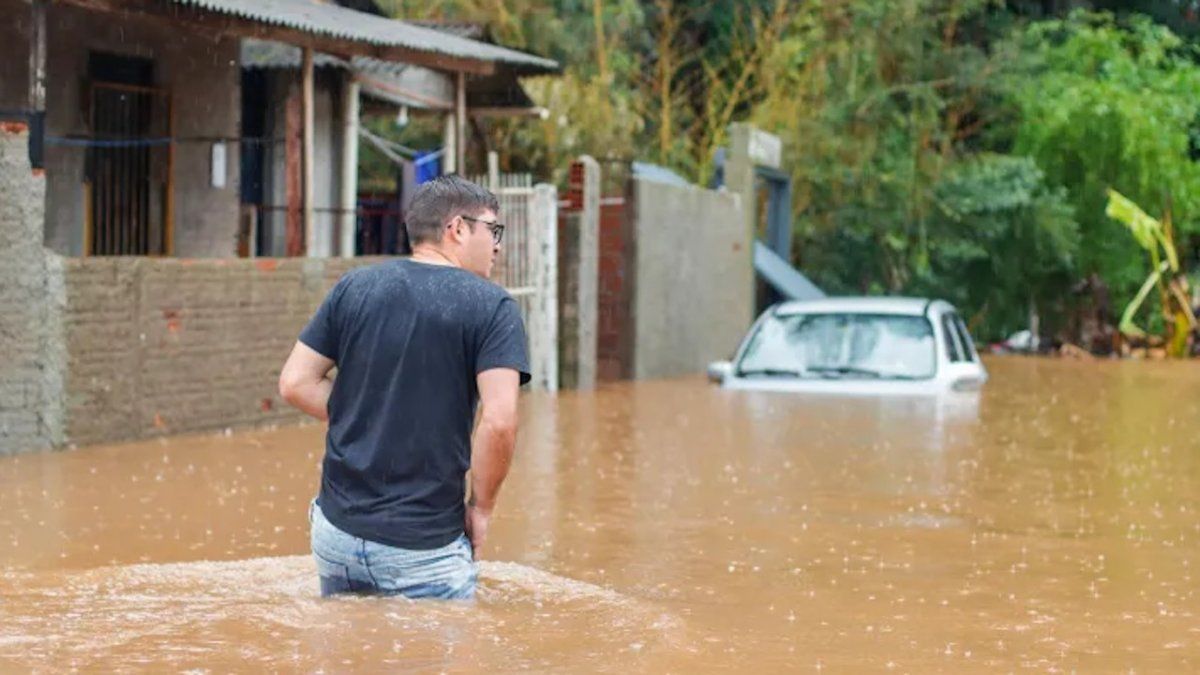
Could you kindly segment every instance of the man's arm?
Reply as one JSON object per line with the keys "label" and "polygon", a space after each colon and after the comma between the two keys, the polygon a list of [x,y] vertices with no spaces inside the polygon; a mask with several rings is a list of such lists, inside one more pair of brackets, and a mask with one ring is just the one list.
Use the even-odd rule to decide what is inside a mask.
{"label": "man's arm", "polygon": [[279,393],[286,401],[306,414],[321,420],[328,420],[327,406],[333,383],[328,376],[334,365],[334,361],[324,356],[298,340],[282,369],[279,380]]}
{"label": "man's arm", "polygon": [[517,418],[519,374],[515,369],[495,368],[477,374],[477,384],[480,395],[481,415],[472,440],[471,479],[471,496],[467,511],[466,526],[468,536],[477,552],[484,542],[500,488],[509,470],[514,450],[518,422]]}

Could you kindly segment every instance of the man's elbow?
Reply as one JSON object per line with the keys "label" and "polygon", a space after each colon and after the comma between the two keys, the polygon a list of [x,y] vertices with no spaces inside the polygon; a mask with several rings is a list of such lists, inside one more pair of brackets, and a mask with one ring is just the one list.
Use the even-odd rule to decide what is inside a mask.
{"label": "man's elbow", "polygon": [[514,443],[517,433],[517,417],[514,412],[513,414],[501,414],[485,415],[482,421],[490,433],[499,440],[508,444]]}
{"label": "man's elbow", "polygon": [[301,387],[301,383],[295,375],[285,368],[280,375],[278,383],[278,391],[280,396],[288,403],[294,405],[299,393]]}

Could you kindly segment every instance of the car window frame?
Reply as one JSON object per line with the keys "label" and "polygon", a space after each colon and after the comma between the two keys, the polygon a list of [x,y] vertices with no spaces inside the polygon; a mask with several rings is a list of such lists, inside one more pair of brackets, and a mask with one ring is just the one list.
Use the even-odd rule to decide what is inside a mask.
{"label": "car window frame", "polygon": [[955,325],[953,312],[943,312],[940,316],[940,322],[943,335],[943,344],[947,352],[947,362],[952,363],[966,363],[971,361],[969,349],[962,342]]}

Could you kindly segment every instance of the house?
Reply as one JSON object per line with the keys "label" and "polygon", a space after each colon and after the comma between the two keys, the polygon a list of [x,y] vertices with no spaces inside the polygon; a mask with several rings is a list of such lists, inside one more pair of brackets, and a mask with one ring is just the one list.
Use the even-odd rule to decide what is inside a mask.
{"label": "house", "polygon": [[[553,69],[553,61],[315,0],[0,0],[0,267],[0,454],[239,426],[286,423],[298,416],[276,397],[278,370],[298,333],[337,277],[364,261],[319,256],[340,253],[332,231],[322,238],[317,206],[339,209],[353,194],[356,89],[367,89],[368,106],[381,99],[372,69],[399,75],[391,89],[416,87],[404,73],[424,69],[436,77],[440,101],[456,138],[466,137],[468,78],[493,76],[503,63]],[[290,259],[239,260],[237,252],[248,248],[242,182],[244,139],[284,151],[283,193],[290,214],[279,233]],[[284,44],[300,56],[300,70],[261,86],[244,87],[243,50],[247,40]],[[554,307],[552,276],[522,300],[532,307]],[[536,205],[544,230],[554,217],[553,187],[545,186]],[[545,326],[538,350],[551,353],[555,323],[535,317],[530,324]],[[392,105],[422,103],[391,90]],[[460,166],[465,144],[459,142],[453,156]],[[327,58],[352,67],[327,68]]]}
{"label": "house", "polygon": [[[359,117],[381,116],[406,120],[410,114],[444,117],[446,130],[441,154],[416,161],[435,161],[442,172],[453,172],[458,161],[455,139],[456,78],[453,74],[427,67],[364,56],[342,58],[326,53],[314,54],[314,231],[305,248],[308,256],[394,253],[405,248],[399,213],[407,193],[416,187],[414,157],[401,155],[359,127]],[[284,43],[249,39],[242,42],[242,221],[240,253],[247,255],[280,256],[300,254],[298,238],[286,234],[298,230],[302,198],[298,181],[300,136],[298,117],[302,62],[301,49]],[[465,77],[466,116],[473,121],[486,117],[542,114],[521,86],[520,77],[558,73],[557,65],[545,59],[514,52],[497,61],[493,74]],[[372,229],[370,202],[359,204],[355,172],[360,134],[394,160],[405,177],[391,194],[375,195],[392,221],[381,237],[377,223]],[[422,26],[467,39],[491,38],[475,26],[427,23]]]}
{"label": "house", "polygon": [[[61,255],[159,255],[186,257],[236,256],[242,212],[241,138],[266,139],[264,124],[282,130],[283,159],[290,148],[293,171],[272,188],[293,194],[292,243],[278,253],[330,255],[338,248],[329,231],[338,208],[353,208],[352,161],[357,132],[343,122],[358,80],[367,80],[367,94],[407,103],[445,106],[453,115],[455,130],[466,130],[466,78],[492,75],[503,68],[556,69],[554,61],[315,0],[277,0],[268,4],[238,0],[0,0],[0,109],[9,118],[27,118],[33,123],[36,161],[45,169],[47,186],[45,245]],[[297,64],[295,80],[286,87],[243,88],[242,57],[250,40],[283,44]],[[408,68],[422,68],[432,83],[416,101],[377,92],[376,86],[409,86]],[[274,118],[265,120],[255,114],[266,108]],[[351,69],[324,66],[350,63]],[[325,224],[317,215],[325,208]]]}

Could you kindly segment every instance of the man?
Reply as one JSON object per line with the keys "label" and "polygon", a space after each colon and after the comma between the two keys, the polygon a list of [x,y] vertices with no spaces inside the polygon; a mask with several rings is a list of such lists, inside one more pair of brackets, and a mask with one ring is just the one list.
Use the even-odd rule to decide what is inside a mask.
{"label": "man", "polygon": [[[423,184],[413,197],[405,219],[413,256],[350,271],[335,285],[301,335],[281,372],[279,387],[282,398],[309,415],[329,422],[320,493],[310,508],[311,538],[322,594],[361,593],[454,599],[472,599],[476,581],[475,556],[484,543],[499,489],[509,469],[517,428],[518,387],[530,379],[524,327],[516,303],[502,288],[488,281],[504,230],[496,220],[499,202],[490,192],[457,176],[444,176]],[[470,501],[464,505],[465,473],[471,469]],[[480,418],[471,438],[477,403]],[[337,379],[328,377],[336,365]]]}

